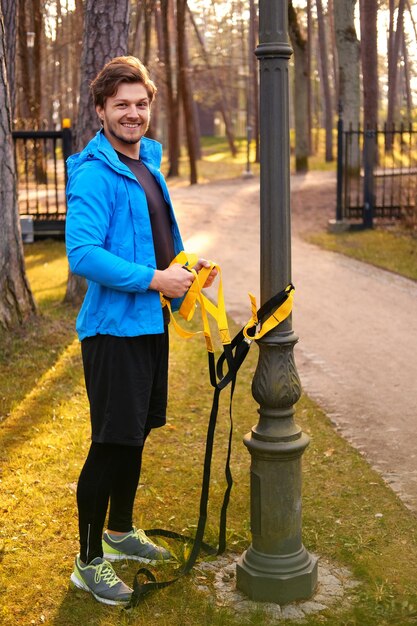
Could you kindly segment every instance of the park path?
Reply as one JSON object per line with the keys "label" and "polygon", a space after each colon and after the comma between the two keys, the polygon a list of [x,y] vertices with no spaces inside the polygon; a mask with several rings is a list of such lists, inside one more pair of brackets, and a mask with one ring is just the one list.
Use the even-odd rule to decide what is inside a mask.
{"label": "park path", "polygon": [[[303,388],[327,413],[337,428],[383,477],[408,507],[417,512],[417,455],[416,446],[417,416],[417,283],[335,253],[324,251],[304,241],[300,235],[302,231],[323,228],[333,211],[335,180],[333,173],[313,173],[306,176],[292,176],[292,275],[296,290],[293,327],[300,340],[295,348],[295,357]],[[229,314],[239,323],[247,321],[249,314],[248,290],[259,296],[259,179],[254,178],[175,188],[171,190],[186,249],[217,261],[222,266],[226,303]]]}

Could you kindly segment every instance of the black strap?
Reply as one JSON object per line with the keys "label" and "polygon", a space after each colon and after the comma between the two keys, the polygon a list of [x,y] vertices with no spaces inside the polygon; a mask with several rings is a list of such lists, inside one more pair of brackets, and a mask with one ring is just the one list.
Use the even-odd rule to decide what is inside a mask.
{"label": "black strap", "polygon": [[[185,542],[193,542],[192,550],[185,564],[174,573],[174,577],[165,581],[157,581],[153,573],[148,568],[140,568],[135,575],[133,583],[133,591],[127,609],[137,606],[145,596],[153,590],[166,588],[191,571],[201,551],[211,555],[222,554],[226,548],[227,512],[233,481],[230,465],[233,432],[232,405],[237,373],[248,353],[250,346],[241,329],[232,340],[230,344],[225,346],[216,364],[213,352],[208,352],[208,359],[210,382],[214,389],[212,406],[208,425],[199,512],[199,517],[196,534],[194,538],[171,531],[162,529],[150,529],[145,531],[148,536],[161,536]],[[227,455],[225,466],[226,488],[220,513],[218,547],[215,549],[203,541],[207,518],[207,513],[214,438],[217,421],[220,393],[228,384],[231,384],[229,411],[230,424]],[[283,303],[288,297],[289,289],[281,291],[258,309],[257,315],[260,320]],[[227,373],[223,372],[225,362],[228,366]],[[145,582],[139,582],[144,578]]]}
{"label": "black strap", "polygon": [[[214,436],[217,419],[220,391],[217,387],[214,390],[212,407],[207,432],[205,456],[200,504],[199,519],[196,533],[193,543],[193,548],[184,566],[177,571],[171,580],[157,582],[153,574],[149,577],[150,571],[145,568],[139,569],[134,578],[133,586],[133,590],[130,601],[126,608],[129,609],[139,604],[145,595],[154,590],[163,588],[169,586],[188,573],[193,567],[202,548],[210,554],[215,554],[218,552],[203,542],[203,538],[207,519],[207,508],[209,496],[209,489]],[[186,540],[186,537],[168,531],[164,531],[164,536],[172,536],[177,539]],[[138,582],[140,576],[145,577],[147,580],[143,583]],[[144,532],[151,534],[152,530]],[[162,534],[159,529],[157,534]]]}

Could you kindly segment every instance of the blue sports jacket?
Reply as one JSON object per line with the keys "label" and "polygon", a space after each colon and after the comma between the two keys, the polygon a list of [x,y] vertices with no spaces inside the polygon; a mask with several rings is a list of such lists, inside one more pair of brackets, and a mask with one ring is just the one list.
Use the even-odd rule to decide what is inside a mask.
{"label": "blue sports jacket", "polygon": [[[98,334],[108,334],[118,336],[136,336],[163,332],[163,318],[159,293],[148,288],[156,268],[156,264],[152,233],[146,197],[144,191],[129,168],[119,160],[117,154],[101,130],[87,145],[82,152],[71,156],[67,161],[68,169],[66,235],[66,248],[71,271],[86,278],[89,286],[77,319],[76,327],[80,340]],[[162,147],[158,142],[142,137],[140,145],[140,157],[159,183],[171,213],[175,254],[184,249],[165,180],[159,169],[162,156]]]}

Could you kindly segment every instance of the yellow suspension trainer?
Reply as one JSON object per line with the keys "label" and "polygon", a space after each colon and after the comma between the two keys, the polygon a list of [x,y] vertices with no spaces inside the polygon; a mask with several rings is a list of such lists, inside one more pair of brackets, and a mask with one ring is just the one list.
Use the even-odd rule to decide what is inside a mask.
{"label": "yellow suspension trainer", "polygon": [[[198,524],[195,537],[191,538],[175,532],[162,529],[147,529],[146,534],[150,536],[161,536],[194,543],[191,552],[185,564],[175,573],[175,577],[166,581],[157,581],[153,573],[147,568],[140,568],[134,577],[132,597],[127,609],[137,606],[146,594],[154,590],[169,586],[192,569],[201,550],[211,555],[222,554],[226,548],[226,527],[227,509],[233,482],[230,465],[233,426],[232,419],[232,403],[237,373],[249,350],[252,341],[259,339],[278,325],[289,316],[292,310],[294,288],[292,283],[268,301],[258,310],[255,297],[249,293],[252,311],[252,317],[231,341],[224,300],[223,285],[221,269],[216,263],[210,262],[207,268],[203,267],[198,273],[193,269],[198,260],[197,255],[182,252],[171,262],[181,264],[194,275],[195,279],[181,303],[179,314],[185,321],[191,321],[199,304],[203,329],[196,331],[189,331],[180,324],[172,313],[170,300],[161,294],[161,303],[168,308],[173,326],[180,337],[187,339],[204,333],[207,348],[210,382],[214,389],[212,406],[208,425]],[[228,447],[225,469],[225,475],[227,484],[220,513],[218,546],[216,550],[203,541],[207,517],[211,464],[220,393],[230,383],[230,398],[229,411],[230,425]],[[214,267],[218,270],[217,305],[208,299],[202,290],[207,279]],[[223,350],[216,364],[209,316],[215,320]],[[146,582],[140,582],[139,577],[144,577]],[[223,371],[226,362],[228,371]]]}

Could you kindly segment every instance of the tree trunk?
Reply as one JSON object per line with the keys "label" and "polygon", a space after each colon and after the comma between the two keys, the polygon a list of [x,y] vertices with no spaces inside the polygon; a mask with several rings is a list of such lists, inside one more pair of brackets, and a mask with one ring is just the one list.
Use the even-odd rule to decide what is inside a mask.
{"label": "tree trunk", "polygon": [[[330,33],[330,48],[332,52],[332,68],[334,79],[334,86],[335,102],[336,104],[339,97],[339,73],[338,52],[336,36],[335,16],[335,12],[338,7],[335,10],[334,4],[335,4],[334,0],[328,0],[327,9]],[[337,4],[339,0],[335,3]]]}
{"label": "tree trunk", "polygon": [[297,15],[291,0],[288,6],[289,28],[289,33],[291,42],[294,52],[294,64],[295,68],[294,91],[295,127],[295,137],[296,139],[295,152],[296,172],[302,172],[308,171],[308,158],[309,152],[308,129],[308,77],[307,50],[307,41],[303,36],[298,22]]}
{"label": "tree trunk", "polygon": [[33,53],[33,74],[34,78],[33,93],[33,103],[34,107],[33,116],[35,120],[36,128],[39,129],[42,127],[41,112],[42,86],[43,81],[42,78],[41,55],[41,42],[42,36],[43,18],[40,0],[32,0],[33,12],[34,33],[35,33]]}
{"label": "tree trunk", "polygon": [[364,128],[376,129],[378,126],[378,99],[379,95],[378,76],[377,28],[378,0],[360,0],[360,7],[361,45],[361,53],[363,84]]}
{"label": "tree trunk", "polygon": [[[84,12],[82,0],[75,0],[75,9],[73,23],[73,51],[76,58],[81,58],[82,50],[83,28]],[[72,105],[71,114],[72,120],[77,119],[78,113],[78,90],[80,82],[80,67],[78,63],[73,63],[72,96]]]}
{"label": "tree trunk", "polygon": [[325,160],[328,162],[333,160],[333,142],[332,138],[333,128],[332,100],[330,88],[329,73],[328,56],[327,35],[326,31],[323,11],[322,0],[316,0],[319,34],[319,43],[320,57],[322,72],[322,84],[324,99],[325,131],[326,135],[325,146]]}
{"label": "tree trunk", "polygon": [[135,56],[140,57],[140,52],[141,30],[141,25],[143,14],[143,2],[137,2],[136,4],[135,23],[132,35],[132,39],[131,43],[129,47],[129,53]]}
{"label": "tree trunk", "polygon": [[196,184],[198,181],[197,168],[195,127],[193,123],[193,97],[191,92],[186,59],[186,0],[177,0],[177,44],[178,66],[178,82],[183,108],[189,160],[190,170],[190,184]]}
{"label": "tree trunk", "polygon": [[413,103],[412,99],[411,80],[410,63],[409,58],[406,38],[406,34],[404,28],[404,23],[403,21],[402,44],[402,49],[404,62],[403,73],[406,102],[407,120],[410,125],[412,121]]}
{"label": "tree trunk", "polygon": [[144,49],[142,61],[147,68],[149,62],[150,55],[151,49],[151,43],[152,21],[155,5],[155,0],[145,0],[144,5],[145,5],[144,18]]}
{"label": "tree trunk", "polygon": [[[395,119],[395,113],[398,90],[398,64],[403,27],[404,10],[405,6],[405,0],[399,0],[395,34],[393,30],[393,18],[394,4],[390,2],[390,15],[389,52],[389,56],[388,60],[389,64],[388,101],[387,120],[388,131],[392,129]],[[392,147],[392,135],[387,136],[386,148],[389,149]]]}
{"label": "tree trunk", "polygon": [[165,71],[166,95],[166,110],[168,129],[168,152],[169,168],[167,178],[172,177],[179,176],[179,158],[180,154],[179,135],[179,107],[178,94],[176,95],[174,91],[173,76],[173,71],[171,57],[171,41],[170,16],[172,8],[172,4],[171,0],[161,0],[161,14],[162,22],[163,42],[164,46],[163,51],[163,60]]}
{"label": "tree trunk", "polygon": [[31,84],[31,73],[29,65],[30,63],[28,46],[27,44],[28,30],[26,22],[26,13],[27,13],[25,0],[18,0],[18,49],[20,74],[17,78],[18,82],[17,107],[19,122],[23,119],[28,123],[32,118],[32,114],[34,107]]}
{"label": "tree trunk", "polygon": [[[343,117],[346,128],[358,130],[360,113],[360,84],[359,57],[360,51],[355,29],[354,16],[356,0],[337,0],[334,4],[335,33],[337,50],[339,74],[339,101],[343,109]],[[351,158],[352,170],[357,171],[360,166],[360,157],[359,144],[354,142]]]}
{"label": "tree trunk", "polygon": [[14,324],[24,322],[28,317],[36,312],[36,307],[26,275],[17,200],[17,186],[14,157],[13,141],[11,131],[11,122],[12,116],[8,80],[6,70],[6,48],[4,24],[2,12],[0,6],[0,181],[0,279],[0,325],[4,328],[11,328]]}
{"label": "tree trunk", "polygon": [[[37,131],[43,128],[42,119],[42,98],[43,94],[42,87],[43,82],[41,61],[42,57],[43,17],[40,0],[32,0],[34,32],[35,34],[33,52],[33,66],[32,71],[34,80],[33,83],[33,115],[34,127]],[[35,175],[37,183],[45,184],[47,179],[46,166],[46,162],[41,143],[35,141],[34,148],[34,157]]]}
{"label": "tree trunk", "polygon": [[[106,63],[114,57],[126,54],[128,42],[129,14],[130,5],[129,0],[120,0],[116,3],[112,0],[86,0],[84,11],[84,22],[83,45],[81,61],[81,74],[80,95],[75,138],[75,150],[80,152],[100,127],[92,99],[89,86],[91,82]],[[67,288],[64,301],[73,304],[79,304],[82,300],[86,289],[85,280],[69,271],[68,277]]]}
{"label": "tree trunk", "polygon": [[12,117],[15,112],[15,98],[16,56],[17,32],[17,21],[18,5],[16,0],[1,0],[1,6],[3,13],[6,38],[6,62],[12,112]]}
{"label": "tree trunk", "polygon": [[309,154],[313,155],[313,142],[312,138],[313,118],[312,110],[313,112],[312,75],[311,69],[313,36],[313,25],[311,5],[312,0],[307,0],[307,50],[308,48],[307,57],[307,64],[308,84],[307,88],[308,92],[308,132],[309,150]]}
{"label": "tree trunk", "polygon": [[[151,36],[154,31],[156,27],[156,19],[154,29],[152,25],[152,21],[155,16],[156,4],[155,0],[145,0],[144,21],[144,31],[143,35],[144,41],[144,48],[142,57],[142,61],[146,68],[148,66],[150,61],[151,51]],[[156,139],[157,117],[156,108],[155,108],[149,122],[149,126],[146,135],[148,138]]]}

